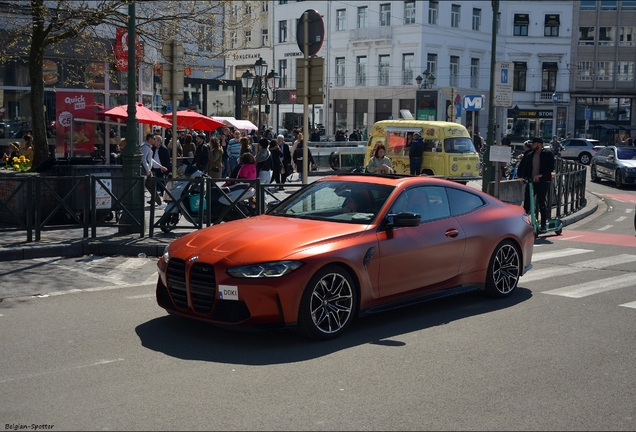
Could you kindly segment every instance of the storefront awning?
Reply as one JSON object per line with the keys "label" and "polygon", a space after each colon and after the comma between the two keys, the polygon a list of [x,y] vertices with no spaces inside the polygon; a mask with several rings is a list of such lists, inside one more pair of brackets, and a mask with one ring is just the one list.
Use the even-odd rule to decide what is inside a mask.
{"label": "storefront awning", "polygon": [[594,126],[595,128],[611,130],[636,130],[636,127],[634,127],[630,125],[622,125],[602,124],[598,124]]}
{"label": "storefront awning", "polygon": [[237,129],[244,130],[258,130],[258,127],[248,120],[238,120],[233,117],[227,117],[211,116],[212,119],[222,122],[228,126],[232,126]]}

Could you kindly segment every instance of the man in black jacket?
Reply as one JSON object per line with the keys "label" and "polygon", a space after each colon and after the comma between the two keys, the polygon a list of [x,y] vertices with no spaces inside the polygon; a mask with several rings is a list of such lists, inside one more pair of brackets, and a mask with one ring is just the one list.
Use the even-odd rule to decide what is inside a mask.
{"label": "man in black jacket", "polygon": [[[552,172],[555,167],[555,161],[553,153],[549,149],[543,150],[543,142],[541,138],[537,137],[532,139],[532,145],[531,150],[525,153],[518,171],[518,177],[532,182],[534,190],[537,200],[541,217],[541,224],[540,231],[545,232],[547,222],[549,218],[549,211],[546,200],[552,178]],[[526,213],[530,213],[530,202],[529,187],[526,187],[524,203],[524,207]]]}

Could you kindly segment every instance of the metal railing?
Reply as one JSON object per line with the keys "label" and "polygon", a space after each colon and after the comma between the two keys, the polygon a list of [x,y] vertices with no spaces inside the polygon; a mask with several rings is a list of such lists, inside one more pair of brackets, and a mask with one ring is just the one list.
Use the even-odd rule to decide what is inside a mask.
{"label": "metal railing", "polygon": [[[97,238],[97,228],[117,228],[120,234],[138,234],[140,238],[155,236],[156,229],[161,229],[161,219],[165,214],[165,208],[160,209],[154,204],[146,205],[147,196],[143,177],[125,178],[121,176],[100,177],[95,175],[73,176],[55,176],[17,175],[9,177],[0,177],[0,232],[24,232],[26,242],[41,241],[42,232],[50,230],[81,230],[81,238]],[[172,228],[196,230],[219,223],[231,214],[233,218],[261,214],[265,212],[267,204],[279,199],[277,195],[279,186],[286,191],[302,188],[304,183],[261,184],[259,180],[239,180],[256,189],[256,194],[249,204],[253,206],[250,214],[245,213],[246,192],[231,199],[221,187],[228,179],[206,178],[197,179],[181,178],[153,179],[150,186],[153,192],[163,189],[159,185],[167,186],[166,198],[181,208],[182,216]],[[552,211],[559,218],[573,213],[585,206],[586,166],[574,161],[568,161],[558,158],[549,198]],[[171,187],[178,181],[193,182],[198,185],[200,205],[198,211],[192,211],[184,202],[190,198],[182,194],[179,198],[171,193]],[[213,211],[213,195],[226,197],[226,204],[222,210]],[[332,154],[332,149],[325,148],[325,157]]]}

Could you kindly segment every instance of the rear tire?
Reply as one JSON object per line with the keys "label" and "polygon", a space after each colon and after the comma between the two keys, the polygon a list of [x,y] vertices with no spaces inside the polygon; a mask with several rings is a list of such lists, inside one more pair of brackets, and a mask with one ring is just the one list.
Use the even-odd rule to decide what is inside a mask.
{"label": "rear tire", "polygon": [[496,297],[501,298],[509,296],[517,286],[522,270],[521,256],[516,246],[509,240],[503,240],[495,249],[489,263],[485,289],[487,294]]}
{"label": "rear tire", "polygon": [[588,153],[583,153],[579,155],[579,160],[582,164],[587,165],[590,163],[591,159],[591,155]]}

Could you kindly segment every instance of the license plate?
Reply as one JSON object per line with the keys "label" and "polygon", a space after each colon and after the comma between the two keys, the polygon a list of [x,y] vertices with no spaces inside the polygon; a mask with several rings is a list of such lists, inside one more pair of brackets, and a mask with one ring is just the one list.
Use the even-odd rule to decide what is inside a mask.
{"label": "license plate", "polygon": [[462,177],[468,177],[472,176],[472,173],[469,172],[465,173],[467,172],[463,173],[462,172]]}

